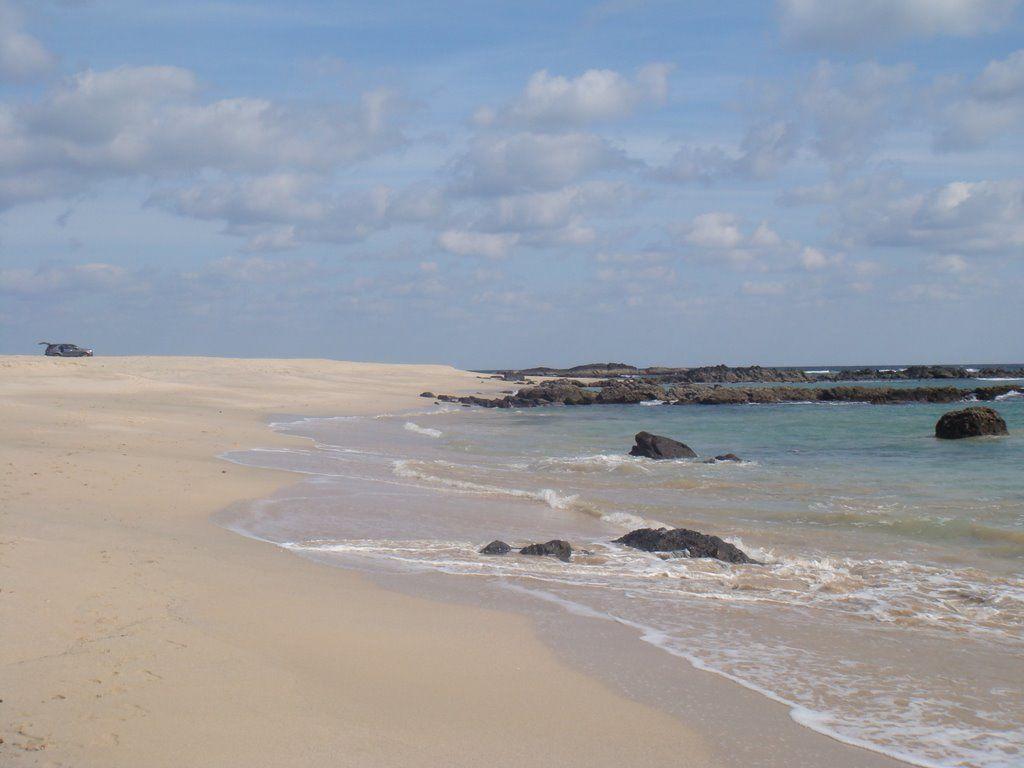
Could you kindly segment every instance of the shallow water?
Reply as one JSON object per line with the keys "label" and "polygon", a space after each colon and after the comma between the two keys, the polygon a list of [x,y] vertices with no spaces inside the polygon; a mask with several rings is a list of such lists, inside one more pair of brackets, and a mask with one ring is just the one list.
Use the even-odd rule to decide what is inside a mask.
{"label": "shallow water", "polygon": [[[289,491],[233,512],[225,525],[311,556],[361,568],[436,572],[484,581],[580,612],[612,618],[666,651],[664,664],[690,663],[716,672],[788,705],[795,719],[808,727],[921,765],[1019,767],[1024,755],[1024,397],[1011,397],[995,404],[1010,425],[1011,437],[939,442],[932,437],[933,424],[950,405],[795,404],[740,406],[632,406],[550,407],[517,412],[440,408],[396,416],[283,420],[274,428],[311,438],[309,448],[235,452],[232,461],[305,472],[309,479]],[[613,545],[609,540],[642,524],[682,525],[726,537],[766,564],[733,567],[713,560],[665,559]],[[652,462],[624,455],[641,428],[682,439],[703,456],[734,451],[744,463]],[[480,556],[476,549],[495,537],[517,545],[556,537],[569,539],[578,551],[569,565],[551,559]]]}

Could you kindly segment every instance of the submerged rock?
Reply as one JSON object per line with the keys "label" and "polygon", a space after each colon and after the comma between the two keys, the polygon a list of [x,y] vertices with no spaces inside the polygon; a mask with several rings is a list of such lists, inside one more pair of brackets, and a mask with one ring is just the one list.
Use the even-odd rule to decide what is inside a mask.
{"label": "submerged rock", "polygon": [[553,556],[565,562],[569,562],[572,553],[572,549],[569,543],[563,540],[551,540],[542,544],[532,544],[525,547],[520,550],[520,554],[540,556]]}
{"label": "submerged rock", "polygon": [[628,455],[658,459],[696,458],[697,454],[685,444],[667,437],[656,435],[643,431],[635,435],[635,444]]}
{"label": "submerged rock", "polygon": [[613,542],[648,552],[671,552],[684,553],[687,557],[702,558],[713,558],[732,563],[758,563],[738,548],[716,536],[707,535],[699,532],[686,529],[655,529],[645,528],[632,531]]}
{"label": "submerged rock", "polygon": [[713,460],[715,462],[742,462],[742,459],[734,453],[728,453],[715,456]]}
{"label": "submerged rock", "polygon": [[975,406],[961,410],[948,412],[939,419],[935,427],[935,434],[938,439],[957,439],[980,436],[993,435],[1008,435],[1007,424],[997,411],[991,408],[979,406]]}
{"label": "submerged rock", "polygon": [[479,550],[480,554],[491,555],[504,555],[510,552],[511,548],[508,544],[500,540],[494,540]]}

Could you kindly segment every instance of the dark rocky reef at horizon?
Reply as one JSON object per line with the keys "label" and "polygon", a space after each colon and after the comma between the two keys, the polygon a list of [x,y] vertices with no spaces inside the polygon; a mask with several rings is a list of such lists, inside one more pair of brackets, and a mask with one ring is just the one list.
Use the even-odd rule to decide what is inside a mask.
{"label": "dark rocky reef at horizon", "polygon": [[516,370],[498,371],[499,376],[510,381],[521,381],[530,376],[565,378],[625,378],[640,377],[662,383],[799,383],[883,380],[1006,378],[1024,375],[1018,368],[984,367],[974,371],[961,366],[939,365],[913,365],[899,370],[875,367],[854,368],[819,373],[790,367],[735,366],[720,365],[693,367],[637,367],[629,364],[609,362],[605,363],[593,363],[566,368],[538,367]]}
{"label": "dark rocky reef at horizon", "polygon": [[649,379],[607,379],[588,386],[574,379],[555,379],[497,398],[470,396],[438,395],[440,401],[494,408],[532,407],[555,404],[570,405],[629,404],[657,400],[673,405],[765,404],[795,402],[859,402],[875,404],[921,403],[952,403],[968,400],[989,401],[1022,387],[1019,383],[968,388],[948,386],[916,387],[879,387],[857,386],[814,387],[765,386],[733,387],[686,384],[669,388]]}

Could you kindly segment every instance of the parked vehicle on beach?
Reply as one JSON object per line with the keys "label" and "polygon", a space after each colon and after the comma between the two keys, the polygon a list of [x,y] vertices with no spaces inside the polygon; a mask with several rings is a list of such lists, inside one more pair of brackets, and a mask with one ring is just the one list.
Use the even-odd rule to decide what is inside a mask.
{"label": "parked vehicle on beach", "polygon": [[93,350],[80,347],[74,344],[68,343],[54,343],[45,341],[37,343],[47,346],[44,353],[46,356],[69,357],[78,357],[93,356]]}

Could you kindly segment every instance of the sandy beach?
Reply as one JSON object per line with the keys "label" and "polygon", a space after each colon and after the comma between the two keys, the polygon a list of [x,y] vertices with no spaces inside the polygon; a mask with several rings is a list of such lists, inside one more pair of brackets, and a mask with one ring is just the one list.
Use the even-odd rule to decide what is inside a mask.
{"label": "sandy beach", "polygon": [[290,473],[244,468],[216,458],[232,449],[289,444],[290,439],[266,428],[272,414],[364,414],[415,408],[422,390],[495,394],[503,384],[444,366],[401,366],[324,361],[146,357],[78,359],[4,357],[0,359],[0,628],[0,763],[6,766],[145,767],[155,766],[626,765],[898,765],[893,761],[833,741],[794,724],[784,708],[709,674],[693,671],[680,695],[692,694],[692,719],[668,715],[569,665],[540,641],[525,616],[420,599],[384,590],[355,573],[314,563],[273,546],[239,536],[212,523],[209,517],[233,502],[265,496],[296,481]]}

